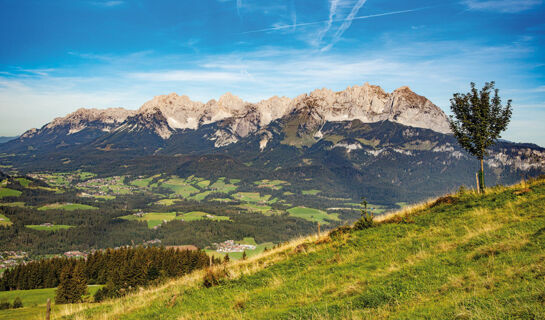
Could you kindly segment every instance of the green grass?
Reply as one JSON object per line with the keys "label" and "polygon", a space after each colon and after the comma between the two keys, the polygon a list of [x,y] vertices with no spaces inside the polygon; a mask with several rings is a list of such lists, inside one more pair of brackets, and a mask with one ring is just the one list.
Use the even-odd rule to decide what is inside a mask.
{"label": "green grass", "polygon": [[55,225],[48,227],[50,226],[32,225],[25,225],[25,227],[30,228],[35,230],[44,231],[48,231],[52,232],[60,230],[65,229],[73,228],[75,226],[65,225]]}
{"label": "green grass", "polygon": [[271,206],[251,203],[245,203],[240,205],[236,207],[246,210],[250,212],[255,212],[260,213],[266,215],[270,215],[274,213],[274,209],[273,211]]}
{"label": "green grass", "polygon": [[188,198],[191,200],[202,201],[208,196],[208,195],[212,193],[212,191],[205,191],[194,195]]}
{"label": "green grass", "polygon": [[309,190],[303,190],[302,193],[304,195],[316,195],[320,193],[322,191],[320,190],[313,189]]}
{"label": "green grass", "polygon": [[28,188],[32,181],[29,180],[25,178],[17,178],[15,179],[18,183],[19,181],[19,184],[25,188]]}
{"label": "green grass", "polygon": [[168,189],[174,192],[175,194],[176,195],[181,197],[186,198],[190,197],[192,195],[200,192],[200,190],[189,184],[183,179],[179,178],[175,177],[177,178],[172,178],[166,181],[161,184],[161,187]]}
{"label": "green grass", "polygon": [[13,224],[9,218],[2,214],[0,214],[0,227],[12,226],[11,225]]}
{"label": "green grass", "polygon": [[270,199],[271,195],[265,195],[261,196],[260,193],[256,192],[239,192],[232,195],[233,199],[234,199],[245,202],[256,203],[266,203]]}
{"label": "green grass", "polygon": [[132,181],[131,180],[131,185],[144,188],[149,186],[149,185],[153,179],[153,177],[149,177],[149,178],[140,179],[136,179]]}
{"label": "green grass", "polygon": [[225,182],[225,178],[220,178],[215,182],[209,186],[209,189],[215,192],[222,193],[229,193],[234,191],[238,189],[238,188],[239,187],[234,184]]}
{"label": "green grass", "polygon": [[56,203],[52,204],[48,204],[38,208],[38,210],[42,211],[47,210],[63,210],[67,211],[82,210],[97,210],[98,208],[91,206],[83,204],[69,203]]}
{"label": "green grass", "polygon": [[208,213],[199,211],[194,211],[192,212],[191,212],[180,214],[175,218],[178,220],[183,220],[188,222],[206,219],[217,221],[226,221],[230,219],[229,217],[225,216],[220,216],[212,215]]}
{"label": "green grass", "polygon": [[156,201],[154,204],[165,206],[170,206],[174,205],[182,200],[178,199],[161,199],[163,200]]}
{"label": "green grass", "polygon": [[218,287],[206,288],[202,286],[203,271],[175,281],[163,287],[146,291],[118,300],[97,305],[89,305],[85,311],[77,313],[78,319],[103,319],[107,318],[130,319],[434,319],[545,319],[545,190],[545,179],[528,185],[491,189],[484,195],[467,193],[405,209],[381,222],[374,228],[343,233],[336,236],[311,237],[293,242],[247,261],[232,263],[226,266],[227,275]]}
{"label": "green grass", "polygon": [[[271,249],[270,248],[274,247],[274,243],[270,242],[266,242],[261,244],[256,245],[254,250],[246,250],[246,257],[249,258],[254,257],[265,251],[265,248]],[[229,252],[229,259],[232,260],[236,261],[242,259],[243,252]],[[210,255],[223,259],[226,255],[226,253],[220,252],[218,252],[214,250],[204,250]],[[240,244],[244,243],[241,241],[239,241]]]}
{"label": "green grass", "polygon": [[25,203],[23,202],[12,202],[8,203],[0,203],[0,206],[13,207],[24,207],[25,205]]}
{"label": "green grass", "polygon": [[0,188],[0,199],[6,197],[19,197],[22,193],[21,191],[15,190],[8,188]]}
{"label": "green grass", "polygon": [[212,201],[223,203],[229,203],[236,202],[235,200],[227,198],[216,198],[209,200]]}
{"label": "green grass", "polygon": [[210,181],[208,180],[202,180],[204,181],[200,181],[196,183],[199,188],[203,189],[207,188],[210,184]]}
{"label": "green grass", "polygon": [[148,228],[152,229],[154,227],[160,225],[165,221],[169,222],[176,219],[176,212],[163,213],[153,212],[151,213],[146,213],[141,217],[134,215],[129,215],[120,217],[121,219],[139,221],[143,221],[147,222]]}
{"label": "green grass", "polygon": [[310,221],[315,222],[319,222],[323,224],[328,224],[327,220],[333,220],[338,221],[339,219],[337,214],[335,213],[328,214],[327,212],[320,210],[312,208],[302,207],[296,207],[286,210],[291,216],[301,218]]}
{"label": "green grass", "polygon": [[[23,304],[23,308],[19,309],[0,310],[0,320],[29,319],[45,319],[45,306],[48,298],[51,298],[52,303],[53,316],[57,310],[58,312],[58,306],[54,305],[53,300],[54,302],[55,292],[56,288],[48,288],[44,289],[24,290],[4,291],[0,291],[0,301],[7,301],[12,303],[15,298],[19,297]],[[88,292],[90,296],[94,295],[98,289],[102,287],[101,285],[88,286]]]}
{"label": "green grass", "polygon": [[242,244],[251,245],[257,245],[257,244],[254,238],[252,237],[245,237],[243,240],[238,242],[238,243]]}

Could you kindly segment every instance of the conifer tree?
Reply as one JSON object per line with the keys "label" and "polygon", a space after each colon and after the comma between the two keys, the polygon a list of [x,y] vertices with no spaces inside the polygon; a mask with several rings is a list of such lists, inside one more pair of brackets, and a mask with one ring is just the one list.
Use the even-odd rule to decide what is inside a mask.
{"label": "conifer tree", "polygon": [[450,116],[449,125],[459,143],[466,150],[480,161],[479,181],[480,189],[484,190],[485,185],[484,180],[484,158],[487,154],[487,149],[496,143],[500,136],[501,132],[507,128],[512,112],[510,99],[504,107],[498,94],[499,90],[495,88],[495,82],[486,83],[480,92],[472,81],[470,92],[465,94],[461,93],[454,94],[451,100],[451,110],[455,116]]}
{"label": "conifer tree", "polygon": [[70,265],[65,265],[62,270],[60,276],[60,281],[56,291],[55,300],[55,304],[63,304],[70,303],[74,300],[72,294],[74,290],[73,286],[74,284],[72,280],[72,271]]}

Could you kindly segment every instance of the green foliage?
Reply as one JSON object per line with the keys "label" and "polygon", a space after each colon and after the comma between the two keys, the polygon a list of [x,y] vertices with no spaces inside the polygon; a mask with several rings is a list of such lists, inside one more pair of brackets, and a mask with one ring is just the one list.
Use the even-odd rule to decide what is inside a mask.
{"label": "green foliage", "polygon": [[137,247],[132,248],[108,249],[94,252],[88,256],[86,260],[81,259],[55,258],[36,260],[5,271],[4,275],[0,279],[0,298],[2,298],[2,291],[58,287],[55,298],[56,303],[73,303],[81,300],[81,296],[85,294],[87,283],[98,283],[106,285],[100,294],[104,297],[120,296],[137,288],[158,281],[161,276],[166,279],[183,275],[191,271],[209,265],[208,255],[201,251],[178,250],[153,247]]}
{"label": "green foliage", "polygon": [[23,304],[20,297],[16,297],[13,302],[12,304],[12,308],[15,309],[22,308],[23,306]]}
{"label": "green foliage", "polygon": [[501,132],[505,130],[510,121],[512,113],[511,100],[509,100],[504,108],[498,95],[499,90],[494,88],[495,82],[486,83],[479,92],[472,81],[470,92],[465,94],[459,93],[454,94],[451,100],[451,109],[454,115],[450,116],[449,125],[460,145],[481,162],[481,168],[479,172],[479,181],[480,189],[484,190],[485,185],[484,180],[484,169],[483,160],[487,153],[489,148],[496,143],[501,136]]}
{"label": "green foliage", "polygon": [[73,265],[67,264],[62,270],[60,274],[59,284],[55,296],[55,303],[58,304],[77,303],[82,301],[82,297],[86,292],[87,288],[87,284],[84,272],[84,263],[80,262]]}
{"label": "green foliage", "polygon": [[374,215],[370,212],[369,212],[367,208],[368,202],[363,196],[361,204],[361,216],[359,220],[355,223],[354,228],[356,230],[360,230],[370,228],[374,226]]}
{"label": "green foliage", "polygon": [[460,93],[456,93],[451,100],[451,109],[455,116],[450,116],[450,127],[461,146],[480,160],[484,158],[487,154],[487,149],[494,144],[500,136],[501,132],[507,128],[512,113],[511,100],[508,100],[507,105],[503,108],[499,94],[499,90],[494,88],[495,82],[487,82],[479,92],[474,83],[471,83],[471,92],[464,94]]}

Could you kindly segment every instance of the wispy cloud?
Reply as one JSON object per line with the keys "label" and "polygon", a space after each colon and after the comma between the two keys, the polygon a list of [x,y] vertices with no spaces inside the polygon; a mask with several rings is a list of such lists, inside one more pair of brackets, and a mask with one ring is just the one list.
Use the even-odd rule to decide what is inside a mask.
{"label": "wispy cloud", "polygon": [[[351,21],[356,20],[361,20],[393,15],[415,12],[423,10],[430,8],[428,7],[421,8],[405,10],[388,12],[363,16],[359,16],[351,18]],[[245,31],[238,34],[245,34],[266,32],[275,31],[286,29],[295,27],[292,25],[279,25],[261,29]],[[323,20],[319,21],[299,23],[296,24],[296,27],[302,27],[315,25],[328,23],[330,20]],[[347,21],[348,17],[343,19],[334,19],[333,22],[340,22]]]}
{"label": "wispy cloud", "polygon": [[352,23],[352,22],[363,5],[368,1],[366,0],[358,0],[358,1],[352,9],[350,13],[337,30],[332,39],[330,43],[321,50],[323,51],[327,51],[333,47],[341,38],[345,31],[349,29]]}
{"label": "wispy cloud", "polygon": [[242,0],[236,0],[236,5],[237,13],[239,16],[239,17],[241,16],[241,12],[240,11],[242,7]]}
{"label": "wispy cloud", "polygon": [[90,1],[89,3],[95,6],[102,7],[114,7],[122,5],[126,2],[125,1],[119,0],[111,0],[107,1]]}
{"label": "wispy cloud", "polygon": [[335,17],[337,13],[337,9],[339,2],[339,0],[330,0],[329,3],[330,3],[329,14],[329,18],[326,25],[318,34],[318,44],[321,44],[323,38],[331,28],[333,24],[334,17]]}
{"label": "wispy cloud", "polygon": [[471,10],[492,11],[504,13],[516,13],[528,10],[542,4],[543,0],[464,0],[462,3],[468,7]]}

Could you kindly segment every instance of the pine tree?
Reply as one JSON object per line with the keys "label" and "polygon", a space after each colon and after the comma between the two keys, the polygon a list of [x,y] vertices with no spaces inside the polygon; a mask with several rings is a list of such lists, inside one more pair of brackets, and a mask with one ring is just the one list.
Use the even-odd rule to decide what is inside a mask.
{"label": "pine tree", "polygon": [[73,294],[74,300],[73,302],[80,302],[83,296],[87,294],[87,282],[86,277],[84,272],[85,266],[84,261],[79,261],[73,269],[72,280],[74,283],[74,290]]}
{"label": "pine tree", "polygon": [[74,291],[72,277],[72,271],[70,265],[65,265],[61,272],[59,285],[56,290],[55,301],[56,304],[62,304],[71,303],[73,299],[72,292]]}
{"label": "pine tree", "polygon": [[487,149],[496,143],[500,136],[501,132],[507,128],[512,113],[511,100],[508,100],[506,107],[502,106],[501,100],[498,94],[499,90],[494,88],[495,82],[485,83],[482,90],[478,91],[475,86],[475,83],[471,83],[471,91],[465,94],[461,93],[454,94],[451,100],[451,109],[454,114],[449,121],[451,130],[461,146],[474,156],[480,160],[479,185],[483,191],[485,186],[484,179],[484,158],[487,154]]}

